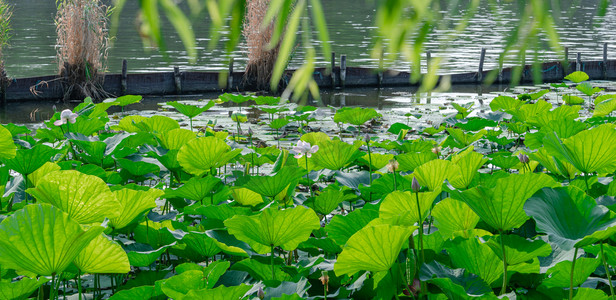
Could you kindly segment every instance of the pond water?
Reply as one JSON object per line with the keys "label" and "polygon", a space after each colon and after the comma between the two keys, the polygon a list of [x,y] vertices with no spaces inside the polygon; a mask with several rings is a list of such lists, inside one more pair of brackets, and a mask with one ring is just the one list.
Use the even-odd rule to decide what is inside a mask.
{"label": "pond water", "polygon": [[[451,14],[443,10],[444,18],[443,25],[429,36],[427,47],[435,56],[447,57],[441,72],[448,73],[476,71],[481,46],[488,49],[485,69],[495,68],[497,57],[502,50],[506,37],[520,18],[518,1],[495,1],[498,6],[490,7],[482,0],[482,5],[475,17],[471,19],[466,30],[452,43],[444,44],[443,38],[461,19],[466,10],[460,9]],[[221,46],[213,50],[207,50],[209,26],[207,18],[203,16],[194,26],[198,42],[199,58],[195,64],[191,64],[182,45],[173,30],[167,28],[164,34],[167,38],[168,59],[154,49],[144,49],[143,45],[136,28],[137,1],[128,1],[120,19],[119,30],[108,57],[108,72],[120,72],[122,59],[128,59],[129,72],[171,71],[174,66],[180,66],[183,70],[218,71],[226,69],[224,51]],[[12,19],[13,35],[10,48],[4,52],[7,72],[12,77],[24,77],[54,74],[57,70],[55,59],[55,46],[56,36],[54,22],[56,10],[55,1],[25,0],[8,0],[14,7],[14,14]],[[363,0],[322,0],[331,38],[332,50],[338,54],[346,54],[349,66],[377,67],[379,62],[369,56],[373,41],[375,8],[377,1]],[[616,6],[611,4],[604,19],[596,17],[598,0],[566,0],[552,2],[561,4],[556,17],[563,46],[570,46],[570,53],[582,52],[584,59],[601,59],[603,42],[614,42],[613,34],[616,30]],[[239,49],[231,54],[240,67],[246,64],[245,48],[240,45]],[[539,55],[542,60],[559,60],[555,53],[546,50]],[[302,49],[298,49],[291,67],[301,64]],[[410,69],[408,63],[400,62],[388,67],[404,70]],[[610,57],[616,52],[616,42],[609,46]],[[459,8],[467,7],[470,0],[459,1]],[[319,65],[325,65],[324,59],[318,56]]]}

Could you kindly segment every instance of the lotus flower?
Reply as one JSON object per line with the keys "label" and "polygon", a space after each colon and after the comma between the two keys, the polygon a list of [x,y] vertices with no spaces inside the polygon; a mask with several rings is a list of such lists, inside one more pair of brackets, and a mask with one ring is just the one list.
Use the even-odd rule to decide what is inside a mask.
{"label": "lotus flower", "polygon": [[311,146],[310,143],[299,140],[297,146],[293,147],[293,151],[297,153],[294,157],[297,159],[301,158],[304,155],[309,158],[311,157],[312,153],[316,153],[319,149],[318,145]]}
{"label": "lotus flower", "polygon": [[389,161],[389,162],[386,166],[389,172],[395,172],[399,167],[399,163],[394,159],[393,159]]}
{"label": "lotus flower", "polygon": [[66,109],[61,112],[60,119],[54,122],[54,125],[59,126],[60,126],[67,123],[67,121],[71,123],[75,123],[78,116],[78,114],[74,113],[71,110],[67,109]]}

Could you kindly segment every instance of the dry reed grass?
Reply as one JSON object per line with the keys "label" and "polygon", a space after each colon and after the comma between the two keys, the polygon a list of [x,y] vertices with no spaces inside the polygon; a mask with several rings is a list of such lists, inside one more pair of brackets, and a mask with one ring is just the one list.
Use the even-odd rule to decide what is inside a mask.
{"label": "dry reed grass", "polygon": [[265,17],[270,0],[246,0],[246,13],[242,33],[246,39],[248,51],[248,60],[243,81],[243,87],[250,89],[269,90],[271,77],[278,54],[279,50],[279,44],[272,49],[268,49],[274,29],[274,23],[270,23],[267,27],[263,28],[262,21]]}
{"label": "dry reed grass", "polygon": [[7,45],[8,47],[8,42],[11,36],[11,32],[10,21],[12,14],[12,7],[3,0],[0,0],[0,81],[2,81],[4,87],[4,84],[9,82],[5,69],[4,61],[3,50]]}
{"label": "dry reed grass", "polygon": [[56,19],[57,33],[57,58],[59,66],[59,72],[65,83],[65,100],[70,99],[89,97],[99,100],[109,96],[102,88],[104,78],[105,62],[107,56],[108,42],[107,26],[108,22],[108,7],[98,0],[59,0]]}

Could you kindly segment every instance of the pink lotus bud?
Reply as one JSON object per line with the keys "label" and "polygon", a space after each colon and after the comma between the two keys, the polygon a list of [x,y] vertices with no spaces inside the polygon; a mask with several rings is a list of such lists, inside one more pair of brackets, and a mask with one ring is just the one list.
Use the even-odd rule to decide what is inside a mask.
{"label": "pink lotus bud", "polygon": [[263,299],[265,298],[265,295],[263,290],[262,287],[259,287],[259,288],[257,292],[257,297],[262,300]]}
{"label": "pink lotus bud", "polygon": [[411,188],[415,193],[419,192],[420,188],[421,188],[419,183],[417,179],[415,178],[417,177],[413,177],[412,184],[411,183]]}
{"label": "pink lotus bud", "polygon": [[519,161],[524,164],[530,163],[528,162],[530,161],[528,155],[520,153],[519,153],[517,157],[518,157]]}

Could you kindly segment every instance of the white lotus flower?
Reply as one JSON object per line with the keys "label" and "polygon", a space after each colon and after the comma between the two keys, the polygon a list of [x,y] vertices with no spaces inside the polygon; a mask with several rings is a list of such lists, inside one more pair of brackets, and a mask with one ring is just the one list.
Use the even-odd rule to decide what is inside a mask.
{"label": "white lotus flower", "polygon": [[294,157],[297,159],[301,158],[304,155],[309,158],[311,157],[312,153],[316,153],[319,149],[318,145],[311,146],[310,143],[299,140],[297,146],[293,147],[293,151],[297,153]]}
{"label": "white lotus flower", "polygon": [[67,109],[66,109],[61,112],[60,119],[54,122],[54,125],[59,126],[60,126],[67,123],[67,121],[71,123],[75,123],[78,116],[78,114],[74,113],[71,110]]}

